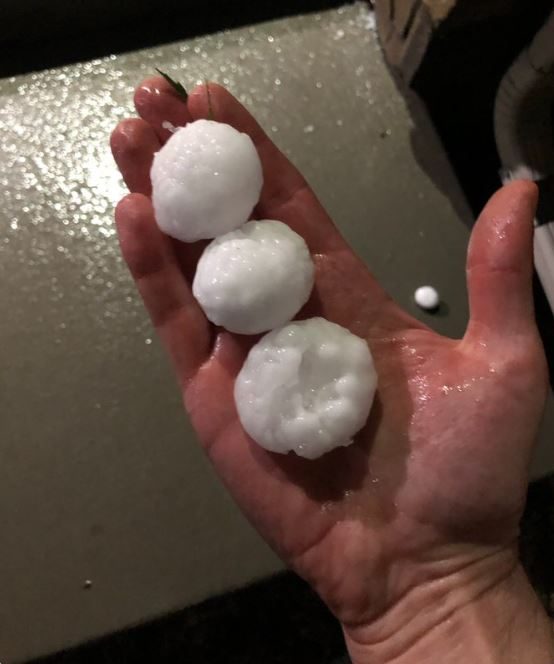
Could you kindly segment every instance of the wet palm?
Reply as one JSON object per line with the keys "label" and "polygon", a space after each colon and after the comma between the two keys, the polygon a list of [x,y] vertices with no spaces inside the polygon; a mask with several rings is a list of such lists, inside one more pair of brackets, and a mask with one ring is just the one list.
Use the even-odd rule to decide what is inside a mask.
{"label": "wet palm", "polygon": [[141,118],[122,122],[112,136],[112,149],[132,194],[119,204],[116,215],[122,250],[161,337],[172,356],[190,418],[217,471],[246,515],[280,555],[313,585],[347,628],[369,623],[422,582],[445,577],[488,558],[496,558],[499,576],[515,564],[514,546],[526,488],[526,468],[545,395],[545,366],[540,342],[534,325],[531,290],[531,237],[536,194],[533,185],[515,183],[494,196],[475,227],[467,264],[472,320],[463,341],[442,338],[400,310],[345,243],[299,173],[287,161],[238,102],[221,87],[210,85],[214,117],[252,135],[263,161],[265,185],[255,217],[281,219],[306,238],[316,265],[316,289],[301,317],[322,315],[368,340],[379,374],[378,396],[367,425],[350,448],[341,448],[315,461],[267,453],[250,440],[238,423],[232,387],[252,340],[211,328],[190,293],[190,279],[200,247],[183,245],[161,235],[154,222],[150,199],[149,167],[154,153],[167,136],[163,120],[177,125],[208,115],[206,89],[196,88],[185,105],[161,78],[146,80],[134,98]]}

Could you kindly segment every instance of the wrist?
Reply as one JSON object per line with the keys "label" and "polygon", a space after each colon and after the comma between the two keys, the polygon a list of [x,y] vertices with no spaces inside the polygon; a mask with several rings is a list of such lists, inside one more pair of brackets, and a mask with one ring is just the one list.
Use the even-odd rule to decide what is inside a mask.
{"label": "wrist", "polygon": [[404,595],[401,600],[379,617],[367,625],[343,625],[346,642],[353,664],[460,664],[470,662],[477,664],[506,664],[514,662],[531,662],[535,664],[552,664],[554,660],[554,641],[551,623],[520,565],[507,553],[482,560],[444,578],[435,579],[417,586]]}

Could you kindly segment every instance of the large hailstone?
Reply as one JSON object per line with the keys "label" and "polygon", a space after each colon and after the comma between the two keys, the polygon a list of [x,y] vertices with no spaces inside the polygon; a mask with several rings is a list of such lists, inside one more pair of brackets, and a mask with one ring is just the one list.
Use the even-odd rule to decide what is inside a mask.
{"label": "large hailstone", "polygon": [[208,120],[196,120],[177,130],[160,150],[155,154],[151,170],[152,198],[157,224],[163,232],[173,237],[186,242],[212,238],[237,228],[246,221],[259,198],[263,182],[261,163],[255,147],[249,136],[226,124]]}
{"label": "large hailstone", "polygon": [[237,230],[228,233],[213,240],[204,251],[199,261],[193,283],[193,293],[210,321],[233,332],[243,334],[255,334],[278,327],[291,320],[308,299],[314,283],[314,267],[305,240],[283,223],[272,220],[250,221]]}
{"label": "large hailstone", "polygon": [[371,354],[365,342],[345,329],[322,318],[313,318],[308,320],[295,322],[266,334],[251,350],[236,380],[234,394],[240,422],[247,433],[264,448],[273,452],[286,453],[292,450],[301,456],[312,459],[340,446],[347,446],[353,442],[353,436],[366,424],[377,386],[377,376]]}

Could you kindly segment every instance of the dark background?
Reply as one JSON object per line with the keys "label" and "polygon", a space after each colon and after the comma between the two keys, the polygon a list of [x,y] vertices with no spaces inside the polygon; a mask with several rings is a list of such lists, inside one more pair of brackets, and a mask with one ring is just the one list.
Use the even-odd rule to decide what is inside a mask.
{"label": "dark background", "polygon": [[137,49],[290,15],[325,9],[346,4],[340,0],[223,0],[211,2],[191,0],[1,0],[0,19],[0,76],[10,76],[38,69],[43,69],[120,52]]}

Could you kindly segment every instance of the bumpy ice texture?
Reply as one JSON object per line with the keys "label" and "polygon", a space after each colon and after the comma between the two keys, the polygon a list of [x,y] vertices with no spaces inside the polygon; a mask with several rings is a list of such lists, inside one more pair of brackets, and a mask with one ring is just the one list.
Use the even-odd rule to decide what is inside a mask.
{"label": "bumpy ice texture", "polygon": [[282,222],[272,220],[250,221],[237,230],[228,233],[213,240],[204,251],[199,261],[193,283],[193,293],[210,321],[233,332],[243,334],[255,334],[278,327],[290,321],[308,299],[314,283],[314,268],[305,240]]}
{"label": "bumpy ice texture", "polygon": [[261,163],[255,147],[249,136],[239,132],[229,125],[208,120],[197,120],[177,130],[155,156],[151,170],[152,197],[157,223],[163,232],[182,241],[191,242],[201,239],[212,238],[237,228],[246,221],[259,198],[263,182]]}
{"label": "bumpy ice texture", "polygon": [[377,386],[377,376],[368,346],[364,341],[340,326],[319,317],[291,323],[264,336],[251,350],[235,382],[235,401],[242,426],[251,437],[264,448],[273,452],[286,453],[292,450],[301,456],[312,459],[340,446],[348,446],[367,420]]}

